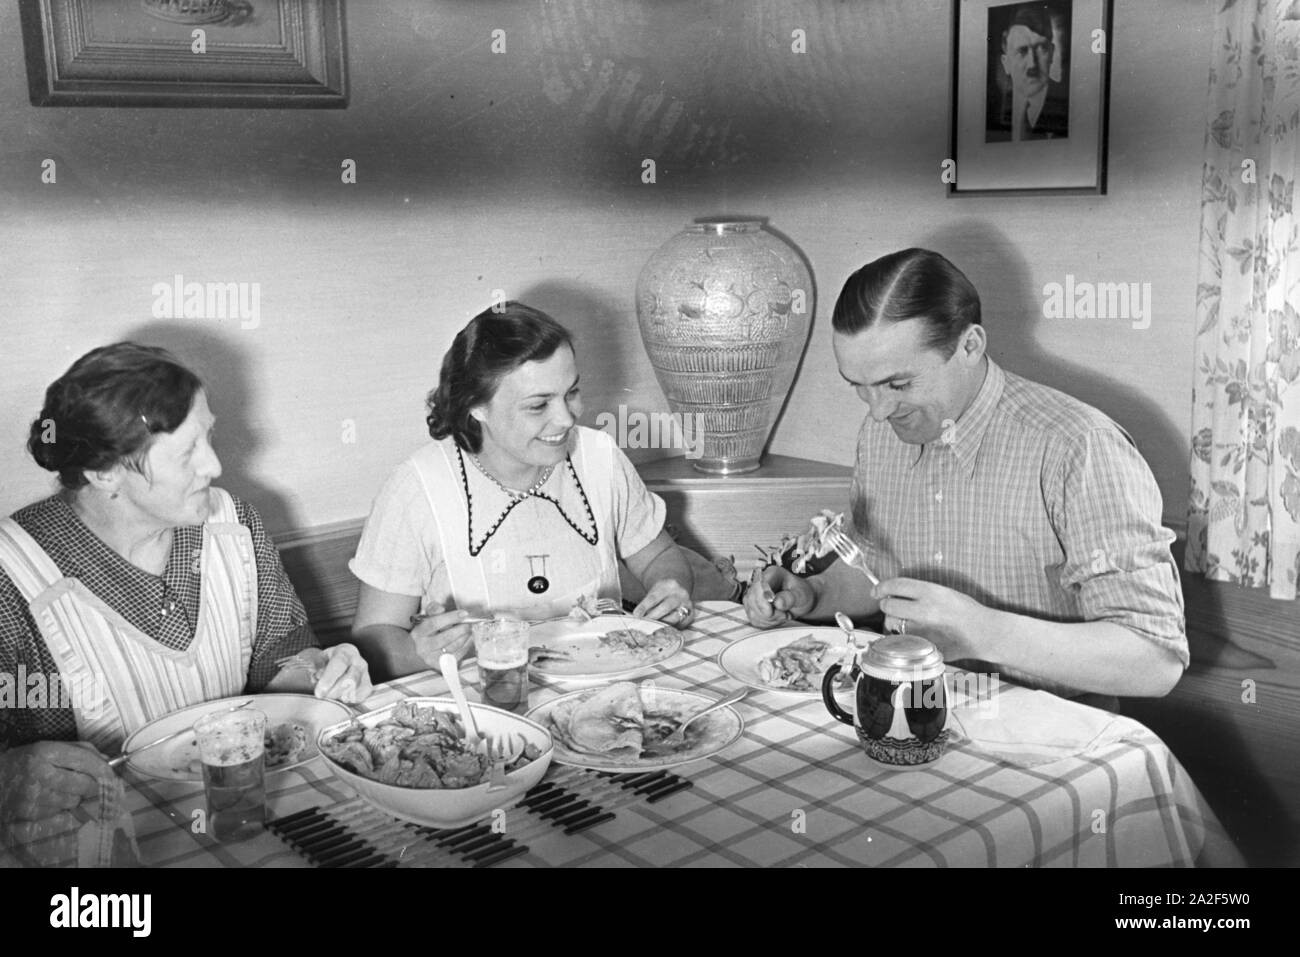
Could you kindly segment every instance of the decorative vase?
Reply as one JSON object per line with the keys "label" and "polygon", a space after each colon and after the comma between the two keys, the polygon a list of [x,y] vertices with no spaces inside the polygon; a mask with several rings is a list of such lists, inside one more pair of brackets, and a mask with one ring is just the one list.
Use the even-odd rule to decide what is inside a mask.
{"label": "decorative vase", "polygon": [[641,272],[636,285],[637,313],[643,344],[672,410],[703,444],[692,464],[701,471],[726,474],[756,470],[776,416],[787,396],[808,337],[813,309],[812,277],[799,251],[764,228],[765,220],[720,218],[697,220],[656,250]]}

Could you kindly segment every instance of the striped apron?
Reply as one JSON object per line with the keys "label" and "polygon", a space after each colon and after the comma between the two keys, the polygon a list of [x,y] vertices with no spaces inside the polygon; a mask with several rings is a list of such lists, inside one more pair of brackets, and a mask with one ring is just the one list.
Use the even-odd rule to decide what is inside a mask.
{"label": "striped apron", "polygon": [[103,753],[117,753],[126,737],[152,720],[196,703],[240,694],[245,686],[257,621],[257,569],[250,531],[240,523],[230,494],[211,488],[212,512],[202,530],[200,616],[193,640],[185,651],[171,650],[148,637],[74,578],[64,578],[47,553],[11,518],[0,519],[0,565],[29,603],[30,611],[55,662],[76,721],[79,739],[91,742]]}

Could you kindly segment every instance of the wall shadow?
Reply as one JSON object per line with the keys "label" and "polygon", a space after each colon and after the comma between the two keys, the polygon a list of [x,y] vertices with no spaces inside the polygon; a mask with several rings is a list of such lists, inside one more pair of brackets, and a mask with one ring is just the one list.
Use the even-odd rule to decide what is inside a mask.
{"label": "wall shadow", "polygon": [[[1039,324],[1044,323],[1042,291],[1032,279],[1028,262],[1019,243],[986,221],[967,218],[925,237],[920,244],[944,254],[970,278],[979,292],[983,307],[983,320],[989,334],[989,354],[1007,370],[1066,393],[1097,408],[1119,423],[1131,436],[1159,480],[1172,478],[1171,469],[1187,470],[1191,442],[1153,400],[1123,380],[1048,351],[1038,341]],[[1182,518],[1185,503],[1165,500],[1165,515]]]}
{"label": "wall shadow", "polygon": [[633,370],[639,360],[645,362],[631,294],[624,300],[592,286],[574,282],[556,280],[531,285],[519,295],[518,300],[546,312],[567,328],[574,338],[584,409],[579,423],[596,429],[596,417],[603,412],[617,413],[619,404],[627,402],[629,383],[635,380]]}
{"label": "wall shadow", "polygon": [[261,433],[266,430],[250,418],[250,410],[260,407],[257,383],[248,355],[220,333],[192,323],[152,321],[132,329],[127,337],[138,343],[162,347],[172,352],[202,379],[207,389],[209,404],[217,420],[215,446],[222,463],[223,474],[216,484],[255,506],[267,527],[273,529],[292,529],[301,524],[293,511],[292,498],[282,490],[257,479],[255,463],[263,443]]}
{"label": "wall shadow", "polygon": [[819,309],[824,315],[833,309],[834,303],[824,303],[821,299],[821,292],[812,263],[801,247],[789,236],[765,221],[765,230],[784,242],[795,254],[807,269],[811,283],[808,306],[809,312],[808,328],[801,344],[790,385],[778,407],[774,410],[767,437],[761,454],[764,458],[769,455],[771,446],[777,433],[802,372],[817,325]]}

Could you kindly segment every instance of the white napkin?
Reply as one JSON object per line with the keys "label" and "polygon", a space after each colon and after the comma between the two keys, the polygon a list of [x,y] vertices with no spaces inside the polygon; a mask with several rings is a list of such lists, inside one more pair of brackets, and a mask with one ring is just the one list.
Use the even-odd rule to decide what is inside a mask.
{"label": "white napkin", "polygon": [[949,730],[968,741],[970,747],[1021,767],[1032,767],[1071,757],[1119,740],[1132,729],[1132,722],[1117,715],[1071,701],[1048,692],[1019,689],[1015,694],[999,694],[991,699],[961,705],[950,711]]}

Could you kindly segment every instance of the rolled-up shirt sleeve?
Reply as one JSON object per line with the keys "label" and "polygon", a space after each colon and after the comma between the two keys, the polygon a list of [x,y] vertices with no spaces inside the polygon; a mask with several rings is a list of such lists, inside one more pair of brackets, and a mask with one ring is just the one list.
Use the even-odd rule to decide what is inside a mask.
{"label": "rolled-up shirt sleeve", "polygon": [[1061,587],[1074,592],[1083,620],[1109,620],[1172,652],[1186,669],[1189,662],[1183,601],[1178,572],[1169,547],[1176,536],[1161,524],[1162,500],[1154,476],[1136,448],[1119,429],[1095,428],[1081,433],[1064,454],[1056,480],[1050,483],[1057,494],[1051,514],[1066,556],[1061,572]]}

